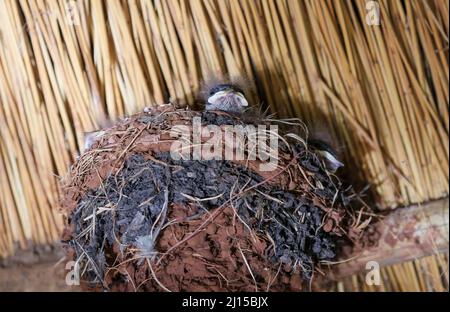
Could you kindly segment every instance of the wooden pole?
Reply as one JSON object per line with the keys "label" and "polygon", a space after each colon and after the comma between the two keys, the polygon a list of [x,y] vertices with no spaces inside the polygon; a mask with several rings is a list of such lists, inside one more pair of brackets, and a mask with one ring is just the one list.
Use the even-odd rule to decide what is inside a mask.
{"label": "wooden pole", "polygon": [[350,260],[332,266],[332,278],[339,279],[346,277],[353,274],[362,272],[366,270],[366,264],[370,261],[376,261],[381,267],[391,265],[421,258],[430,255],[448,252],[449,248],[449,198],[447,197],[420,205],[415,205],[403,208],[396,209],[375,225],[379,238],[374,246],[355,251],[345,257]]}

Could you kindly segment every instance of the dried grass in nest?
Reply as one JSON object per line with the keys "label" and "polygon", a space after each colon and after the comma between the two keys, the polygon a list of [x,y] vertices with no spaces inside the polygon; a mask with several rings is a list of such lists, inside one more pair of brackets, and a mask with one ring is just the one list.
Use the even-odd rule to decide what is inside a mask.
{"label": "dried grass in nest", "polygon": [[[170,130],[179,125],[192,126],[192,117],[202,117],[203,123],[221,125],[256,123],[270,123],[289,124],[290,130],[301,124],[290,121],[279,121],[230,115],[223,112],[200,112],[176,109],[170,105],[164,105],[132,116],[99,133],[95,142],[73,165],[63,184],[62,209],[66,216],[66,225],[63,237],[69,252],[79,264],[82,279],[88,285],[110,290],[176,290],[231,291],[278,290],[301,290],[310,287],[317,273],[327,276],[320,263],[334,260],[344,246],[360,245],[360,237],[370,221],[369,214],[364,213],[360,197],[349,188],[344,189],[337,177],[329,173],[301,136],[292,132],[279,137],[280,145],[277,167],[272,171],[260,171],[261,160],[222,161],[208,160],[173,160],[169,154],[171,144],[177,139],[170,136]],[[252,152],[245,145],[246,156]],[[355,200],[362,209],[356,209]]]}

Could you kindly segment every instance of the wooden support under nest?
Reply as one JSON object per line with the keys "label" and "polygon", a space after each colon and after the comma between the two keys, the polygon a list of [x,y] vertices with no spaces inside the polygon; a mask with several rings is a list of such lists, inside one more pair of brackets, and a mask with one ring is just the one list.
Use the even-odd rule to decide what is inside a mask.
{"label": "wooden support under nest", "polygon": [[353,253],[346,259],[351,259],[340,264],[333,270],[335,279],[339,279],[366,270],[366,264],[370,261],[375,261],[381,266],[390,265],[400,263],[434,254],[448,252],[449,246],[449,197],[429,202],[425,204],[415,205],[396,209],[389,214],[376,225],[376,229],[380,236],[376,245]]}

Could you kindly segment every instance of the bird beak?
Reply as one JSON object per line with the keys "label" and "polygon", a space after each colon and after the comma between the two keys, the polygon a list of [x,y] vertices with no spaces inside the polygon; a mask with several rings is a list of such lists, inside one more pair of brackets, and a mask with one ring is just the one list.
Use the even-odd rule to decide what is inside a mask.
{"label": "bird beak", "polygon": [[213,104],[226,99],[232,97],[241,104],[242,107],[248,106],[248,102],[245,97],[241,92],[237,92],[233,90],[224,90],[216,93],[208,98],[208,103]]}
{"label": "bird beak", "polygon": [[322,156],[328,170],[333,173],[337,171],[339,168],[344,166],[344,164],[337,159],[333,154],[327,151],[321,150],[317,152],[319,153],[318,154]]}
{"label": "bird beak", "polygon": [[239,92],[237,92],[236,95],[240,102],[242,106],[246,107],[247,105],[248,107],[248,102],[243,94]]}

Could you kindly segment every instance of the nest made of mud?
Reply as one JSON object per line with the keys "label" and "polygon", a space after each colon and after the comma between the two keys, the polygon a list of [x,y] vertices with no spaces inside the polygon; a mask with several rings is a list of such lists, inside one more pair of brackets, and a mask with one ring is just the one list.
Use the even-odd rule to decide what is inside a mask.
{"label": "nest made of mud", "polygon": [[[285,135],[279,137],[279,150],[276,169],[269,171],[260,170],[263,159],[229,160],[196,160],[174,159],[169,150],[175,140],[169,132],[177,126],[193,127],[193,117],[200,117],[203,125],[218,125],[222,129],[227,125],[270,124],[284,122],[231,115],[221,112],[199,112],[177,109],[166,105],[137,114],[98,134],[96,141],[75,163],[64,182],[62,206],[67,218],[63,237],[70,257],[77,261],[83,285],[107,290],[186,291],[209,291],[300,290],[309,285],[317,272],[324,273],[320,263],[334,261],[343,246],[356,244],[369,219],[357,218],[349,199],[358,197],[348,189],[344,191],[338,179],[329,173],[317,155],[311,150],[293,126],[289,125]],[[253,153],[245,145],[245,156]],[[201,145],[207,144],[207,138],[201,137]]]}

